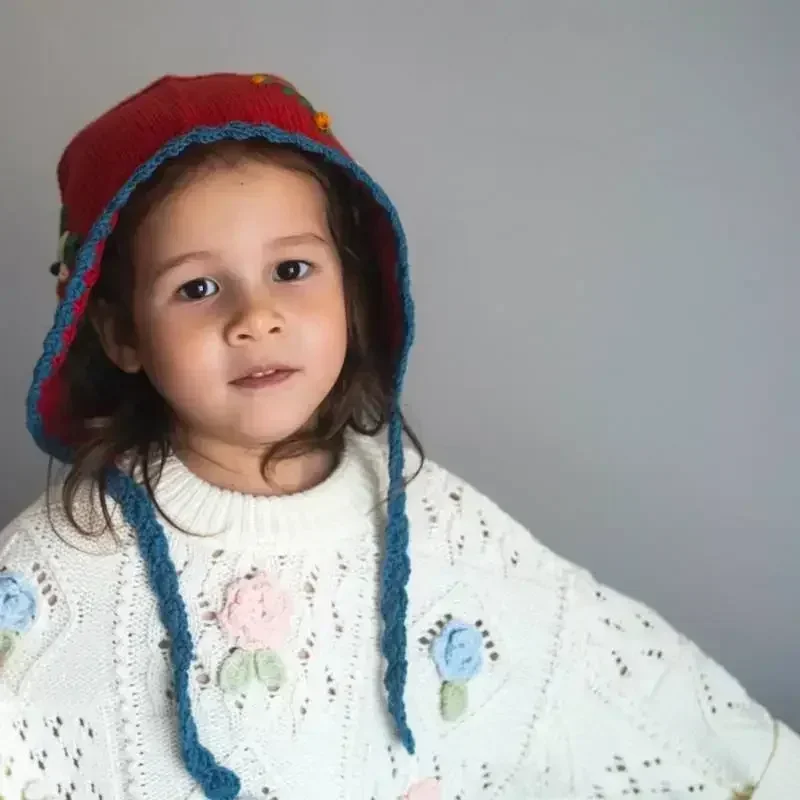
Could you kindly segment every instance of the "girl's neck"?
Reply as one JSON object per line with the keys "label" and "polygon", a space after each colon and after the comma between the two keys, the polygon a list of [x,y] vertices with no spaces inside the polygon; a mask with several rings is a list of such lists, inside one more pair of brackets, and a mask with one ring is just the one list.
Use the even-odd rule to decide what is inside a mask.
{"label": "girl's neck", "polygon": [[343,449],[331,474],[326,467],[334,459],[317,456],[285,463],[278,470],[284,494],[280,496],[258,473],[258,455],[246,462],[222,460],[223,453],[194,445],[180,449],[176,445],[160,471],[153,487],[158,507],[172,534],[200,539],[213,538],[215,548],[240,551],[260,550],[271,553],[320,553],[326,548],[344,547],[347,541],[371,548],[378,546],[377,532],[383,529],[382,499],[386,496],[385,473],[386,456],[381,444],[371,438],[349,432],[344,436]]}
{"label": "girl's neck", "polygon": [[317,450],[295,457],[283,459],[269,464],[267,471],[263,470],[264,449],[250,449],[213,440],[197,435],[184,434],[175,436],[174,446],[176,454],[189,470],[204,481],[217,487],[244,494],[270,496],[294,494],[311,489],[327,479],[336,467],[336,456],[328,451]]}

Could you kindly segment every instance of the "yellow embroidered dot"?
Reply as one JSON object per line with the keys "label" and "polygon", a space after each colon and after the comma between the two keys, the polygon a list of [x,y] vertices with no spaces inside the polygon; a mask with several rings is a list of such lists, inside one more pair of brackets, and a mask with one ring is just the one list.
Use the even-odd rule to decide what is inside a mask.
{"label": "yellow embroidered dot", "polygon": [[327,133],[330,131],[331,123],[330,116],[325,112],[317,112],[314,116],[314,120],[316,125],[322,132]]}

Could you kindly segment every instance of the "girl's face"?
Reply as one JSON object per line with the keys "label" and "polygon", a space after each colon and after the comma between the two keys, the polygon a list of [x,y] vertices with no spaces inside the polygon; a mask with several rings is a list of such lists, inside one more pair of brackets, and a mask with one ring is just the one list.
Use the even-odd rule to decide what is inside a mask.
{"label": "girl's face", "polygon": [[347,328],[341,263],[328,225],[324,190],[313,177],[273,164],[247,159],[236,166],[206,170],[162,201],[144,220],[135,237],[133,251],[136,273],[133,314],[136,337],[134,346],[119,348],[116,361],[125,371],[143,370],[170,405],[186,434],[251,449],[281,441],[307,425],[341,373],[347,345]]}

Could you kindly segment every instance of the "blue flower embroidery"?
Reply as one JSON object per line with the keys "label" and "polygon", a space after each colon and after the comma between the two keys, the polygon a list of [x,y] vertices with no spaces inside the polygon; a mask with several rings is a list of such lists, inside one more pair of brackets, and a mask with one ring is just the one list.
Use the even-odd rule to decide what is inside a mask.
{"label": "blue flower embroidery", "polygon": [[433,643],[432,656],[442,679],[447,682],[465,682],[476,676],[480,670],[483,662],[483,645],[481,632],[473,625],[454,620],[447,623]]}
{"label": "blue flower embroidery", "polygon": [[20,633],[28,631],[32,625],[36,615],[37,607],[37,595],[35,590],[19,573],[0,572],[0,629],[10,630]]}

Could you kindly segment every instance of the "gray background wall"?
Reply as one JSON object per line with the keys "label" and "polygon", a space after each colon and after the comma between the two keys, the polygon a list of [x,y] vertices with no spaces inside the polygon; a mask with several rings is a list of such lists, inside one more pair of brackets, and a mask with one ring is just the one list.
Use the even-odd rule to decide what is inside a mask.
{"label": "gray background wall", "polygon": [[590,2],[363,0],[268,2],[173,0],[37,2],[3,0],[0,9],[0,276],[2,392],[0,396],[0,518],[6,522],[43,488],[45,464],[24,432],[23,396],[55,304],[49,269],[56,246],[59,208],[53,171],[61,149],[78,126],[161,73],[227,70],[282,72],[332,115],[337,131],[361,162],[378,176],[401,209],[411,238],[420,333],[407,392],[411,413],[432,455],[488,492],[558,552],[593,569],[600,578],[649,603],[731,669],[759,700],[800,729],[800,542],[797,511],[800,476],[800,365],[797,358],[800,236],[796,216],[800,203],[800,2]]}

